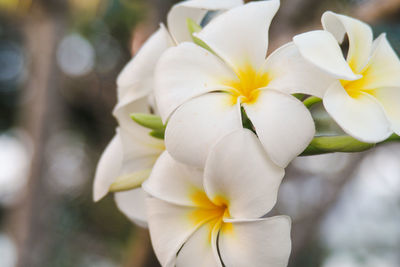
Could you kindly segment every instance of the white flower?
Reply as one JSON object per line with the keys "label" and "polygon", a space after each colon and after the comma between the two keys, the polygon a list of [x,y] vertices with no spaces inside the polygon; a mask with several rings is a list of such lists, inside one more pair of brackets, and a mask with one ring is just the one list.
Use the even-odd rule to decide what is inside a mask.
{"label": "white flower", "polygon": [[120,210],[136,223],[142,226],[146,226],[146,219],[144,205],[144,193],[140,185],[148,176],[156,160],[165,148],[162,140],[149,136],[150,131],[134,123],[130,117],[131,113],[144,113],[157,112],[157,107],[152,100],[155,65],[163,52],[169,47],[173,46],[178,42],[187,41],[189,35],[186,19],[190,18],[199,24],[209,10],[224,10],[242,4],[242,0],[191,0],[174,5],[168,15],[168,29],[162,25],[146,42],[136,55],[125,67],[117,79],[118,91],[118,102],[113,113],[119,124],[116,134],[104,152],[99,161],[95,176],[93,191],[94,200],[98,201],[108,193],[112,185],[138,188],[124,192],[115,193],[116,203]]}
{"label": "white flower", "polygon": [[[322,18],[322,21],[325,31],[313,31],[296,36],[293,40],[304,58],[333,77],[329,88],[321,86],[319,94],[323,96],[323,102],[327,111],[346,133],[364,142],[376,143],[386,139],[394,132],[400,135],[400,62],[396,54],[383,34],[373,41],[373,34],[371,28],[366,24],[356,19],[326,11]],[[349,40],[349,48],[346,60],[339,45],[344,39],[346,33]]]}
{"label": "white flower", "polygon": [[330,77],[301,57],[293,43],[285,45],[266,58],[268,42],[268,31],[269,25],[279,6],[279,0],[266,1],[252,2],[225,12],[209,23],[195,36],[207,44],[213,52],[191,43],[183,43],[166,51],[157,64],[155,82],[155,95],[160,114],[164,122],[168,121],[165,141],[168,152],[179,161],[199,167],[203,166],[209,150],[216,140],[233,131],[242,128],[241,106],[243,107],[266,151],[274,162],[283,167],[304,150],[313,137],[315,131],[313,120],[304,105],[290,94],[297,92],[318,93],[318,86]]}
{"label": "white flower", "polygon": [[144,190],[151,195],[146,199],[151,239],[156,254],[163,267],[176,266],[206,267],[220,266],[239,266],[267,266],[280,267],[287,266],[291,248],[290,233],[290,219],[285,216],[262,218],[275,205],[279,186],[284,175],[284,170],[273,163],[265,152],[259,140],[250,130],[242,129],[225,136],[211,150],[205,166],[204,173],[198,169],[177,162],[166,151],[161,155],[154,167],[152,174],[143,185]]}

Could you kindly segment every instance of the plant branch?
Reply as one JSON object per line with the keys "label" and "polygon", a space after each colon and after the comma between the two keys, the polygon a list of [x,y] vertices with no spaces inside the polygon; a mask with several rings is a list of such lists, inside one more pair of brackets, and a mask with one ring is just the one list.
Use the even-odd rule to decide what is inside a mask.
{"label": "plant branch", "polygon": [[322,100],[321,98],[313,96],[306,98],[303,102],[303,103],[308,109],[313,106],[313,105],[321,102]]}
{"label": "plant branch", "polygon": [[400,136],[393,134],[389,138],[382,142],[376,144],[374,143],[368,143],[362,142],[350,136],[324,136],[316,137],[312,140],[310,144],[300,156],[318,155],[321,154],[337,152],[361,152],[367,150],[380,144],[385,143],[396,141],[400,141]]}

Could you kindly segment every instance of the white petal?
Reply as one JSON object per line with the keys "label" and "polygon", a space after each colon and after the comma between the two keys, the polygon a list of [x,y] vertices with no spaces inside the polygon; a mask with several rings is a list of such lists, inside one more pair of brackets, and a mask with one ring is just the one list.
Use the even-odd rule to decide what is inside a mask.
{"label": "white petal", "polygon": [[400,135],[400,87],[390,87],[386,88],[382,88],[378,90],[376,90],[376,94],[375,95],[376,97],[383,107],[386,114],[391,124],[391,128],[396,134]]}
{"label": "white petal", "polygon": [[328,90],[323,100],[324,105],[327,111],[331,116],[342,128],[346,133],[363,142],[374,143],[385,140],[391,133],[390,125],[380,104],[371,96],[362,92],[359,97],[355,98],[350,97],[338,81],[332,85]]}
{"label": "white petal", "polygon": [[338,14],[328,11],[323,14],[322,18],[322,22],[324,29],[330,32],[334,35],[338,42],[342,42],[346,33],[347,33],[349,40],[349,49],[347,57],[347,61],[354,71],[358,73],[364,68],[367,63],[369,59],[372,45],[373,35],[371,27],[365,23],[356,19],[343,15]]}
{"label": "white petal", "polygon": [[354,74],[352,70],[344,58],[340,47],[333,35],[326,31],[319,30],[315,31],[312,31],[297,35],[293,39],[293,41],[303,57],[304,58],[322,70],[325,71],[333,77],[338,79],[351,80],[357,79],[362,76]]}
{"label": "white petal", "polygon": [[104,197],[109,191],[109,187],[113,182],[116,177],[119,176],[123,158],[123,154],[122,145],[119,134],[116,134],[106,148],[101,157],[98,163],[95,176],[93,188],[93,195],[94,201],[97,201]]}
{"label": "white petal", "polygon": [[136,131],[130,132],[122,128],[121,127],[120,132],[121,140],[123,148],[123,161],[120,174],[123,175],[147,169],[151,169],[154,164],[159,156],[165,149],[164,145],[163,140],[152,137],[148,134],[148,129],[143,128],[145,127],[138,126]]}
{"label": "white petal", "polygon": [[258,218],[268,213],[276,203],[279,186],[284,175],[284,170],[273,163],[269,158],[260,142],[254,133],[246,129],[241,129],[230,134],[222,138],[211,150],[206,163],[204,178],[204,185],[209,198],[217,203],[221,197],[229,209],[229,213],[232,218]]}
{"label": "white petal", "polygon": [[322,98],[329,85],[333,82],[334,78],[317,67],[305,60],[300,54],[298,50],[292,42],[291,42],[275,50],[267,59],[265,63],[264,69],[268,74],[271,80],[268,87],[290,94],[297,93],[301,93],[313,95]]}
{"label": "white petal", "polygon": [[218,55],[231,65],[237,72],[238,68],[242,68],[249,64],[255,69],[260,68],[264,61],[266,56],[268,45],[268,34],[269,26],[275,14],[279,7],[279,0],[252,2],[230,10],[226,12],[210,22],[197,36],[201,39]]}
{"label": "white petal", "polygon": [[260,140],[271,159],[279,166],[285,167],[308,146],[315,134],[315,128],[313,120],[307,108],[298,100],[294,97],[271,89],[267,89],[261,93],[258,100],[253,104],[243,104],[248,116],[254,125],[256,132]]}
{"label": "white petal", "polygon": [[374,51],[366,69],[362,73],[363,77],[362,82],[362,89],[375,89],[385,87],[400,87],[400,61],[396,53],[391,46],[386,38],[386,34],[381,34],[374,42]]}
{"label": "white petal", "polygon": [[204,221],[192,221],[190,215],[197,209],[173,205],[149,196],[146,200],[146,207],[148,219],[148,223],[152,244],[156,255],[162,266],[169,267],[175,266],[176,255],[179,250],[186,241],[199,227],[205,223]]}
{"label": "white petal", "polygon": [[119,210],[123,213],[133,222],[138,225],[142,227],[147,227],[147,221],[145,201],[146,193],[140,188],[124,192],[115,193],[115,201]]}
{"label": "white petal", "polygon": [[123,101],[118,102],[114,109],[113,114],[117,119],[120,126],[126,130],[133,132],[139,127],[135,122],[131,119],[130,114],[135,113],[150,113],[149,107],[150,107],[147,99],[147,95],[138,97],[137,95],[132,98],[124,98]]}
{"label": "white petal", "polygon": [[218,244],[222,260],[225,266],[236,267],[246,266],[259,267],[271,266],[276,267],[285,267],[287,266],[291,250],[291,244],[290,233],[291,223],[289,218],[285,216],[278,216],[259,220],[232,223],[231,226],[221,230]]}
{"label": "white petal", "polygon": [[137,97],[141,97],[144,94],[149,94],[153,89],[154,70],[156,63],[161,55],[168,47],[172,46],[172,41],[167,31],[164,26],[161,26],[159,30],[154,33],[145,43],[134,57],[124,68],[118,77],[117,81],[118,89],[118,97],[119,101],[123,101],[124,97],[133,100]]}
{"label": "white petal", "polygon": [[213,238],[212,228],[212,224],[205,224],[196,231],[187,241],[179,252],[177,258],[176,267],[188,267],[186,266],[195,267],[222,267],[221,262],[219,258],[216,243],[214,247],[211,242],[215,239],[215,243],[217,238]]}
{"label": "white petal", "polygon": [[205,95],[195,98],[187,102],[175,111],[168,123],[165,134],[165,142],[168,152],[177,160],[190,165],[203,168],[210,148],[214,145],[219,138],[235,130],[242,128],[240,108],[239,103],[232,105],[232,96],[226,93],[210,93]]}
{"label": "white petal", "polygon": [[177,4],[172,7],[168,15],[168,27],[172,35],[178,43],[186,41],[193,41],[187,27],[187,19],[189,18],[193,20],[199,25],[208,11],[226,10],[243,4],[243,0],[217,0],[219,1],[211,0],[192,0],[190,1],[184,1]]}
{"label": "white petal", "polygon": [[165,122],[169,116],[179,105],[192,98],[206,93],[224,88],[221,84],[224,79],[228,80],[232,80],[236,77],[232,71],[221,60],[211,53],[204,49],[192,43],[182,43],[177,47],[171,48],[164,53],[157,66],[156,75],[156,100],[162,119]]}
{"label": "white petal", "polygon": [[193,197],[196,193],[204,191],[202,183],[203,181],[203,175],[202,171],[190,167],[179,163],[170,156],[168,152],[164,152],[158,159],[148,180],[143,185],[143,189],[149,194],[170,203],[185,206],[190,206],[195,207],[199,204],[193,201]]}

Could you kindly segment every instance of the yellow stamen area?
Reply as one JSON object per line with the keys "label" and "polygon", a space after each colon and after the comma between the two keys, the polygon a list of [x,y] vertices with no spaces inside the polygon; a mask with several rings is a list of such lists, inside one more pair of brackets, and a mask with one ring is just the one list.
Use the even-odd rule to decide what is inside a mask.
{"label": "yellow stamen area", "polygon": [[207,223],[209,230],[208,243],[211,244],[213,234],[217,234],[221,229],[225,233],[233,233],[233,228],[232,224],[223,222],[223,218],[226,218],[230,216],[229,214],[228,203],[227,199],[222,196],[217,196],[212,202],[207,196],[204,191],[200,190],[194,190],[190,195],[191,201],[199,208],[197,208],[189,213],[189,219],[196,227]]}
{"label": "yellow stamen area", "polygon": [[245,67],[241,68],[237,71],[236,70],[237,79],[233,80],[224,81],[223,84],[230,87],[229,91],[232,95],[232,99],[231,104],[233,105],[237,103],[237,100],[240,96],[242,104],[243,103],[251,104],[256,102],[260,94],[260,89],[266,87],[270,81],[270,78],[266,72],[258,71],[253,68],[250,64],[246,64]]}
{"label": "yellow stamen area", "polygon": [[[370,94],[368,95],[375,96],[375,93],[376,95],[375,89],[365,89],[368,88],[368,84],[370,84],[374,78],[370,73],[370,66],[369,66],[363,70],[359,73],[362,77],[360,79],[352,81],[342,80],[340,81],[342,85],[345,89],[349,96],[353,98],[357,98],[363,95],[363,93]],[[353,66],[351,64],[350,66],[355,74],[356,73]]]}
{"label": "yellow stamen area", "polygon": [[354,81],[350,81],[342,80],[340,81],[342,85],[345,89],[348,94],[353,98],[358,98],[364,94],[362,93],[366,93],[370,95],[375,96],[375,90],[373,89],[364,89],[367,83],[367,79],[364,78],[364,75],[363,77],[359,79]]}

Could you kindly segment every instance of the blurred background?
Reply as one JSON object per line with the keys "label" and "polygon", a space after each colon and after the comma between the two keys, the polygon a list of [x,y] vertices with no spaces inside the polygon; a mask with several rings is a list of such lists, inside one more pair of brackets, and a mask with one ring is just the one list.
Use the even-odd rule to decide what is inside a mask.
{"label": "blurred background", "polygon": [[[134,226],[117,210],[111,194],[98,203],[93,203],[91,188],[96,165],[102,151],[113,135],[116,122],[110,113],[116,101],[116,77],[121,69],[166,16],[167,11],[175,1],[167,0],[0,0],[0,267],[68,267],[159,266],[152,252],[147,231]],[[290,261],[290,267],[400,267],[400,144],[387,144],[363,153],[353,154],[336,154],[297,158],[288,169],[274,213],[291,215],[293,221],[293,249]],[[400,52],[400,0],[281,0],[281,8],[270,31],[271,48],[275,48],[289,41],[293,35],[307,30],[320,28],[320,17],[325,9],[353,16],[372,24],[376,35],[386,31],[394,48]],[[339,129],[317,105],[312,109],[320,134]]]}

